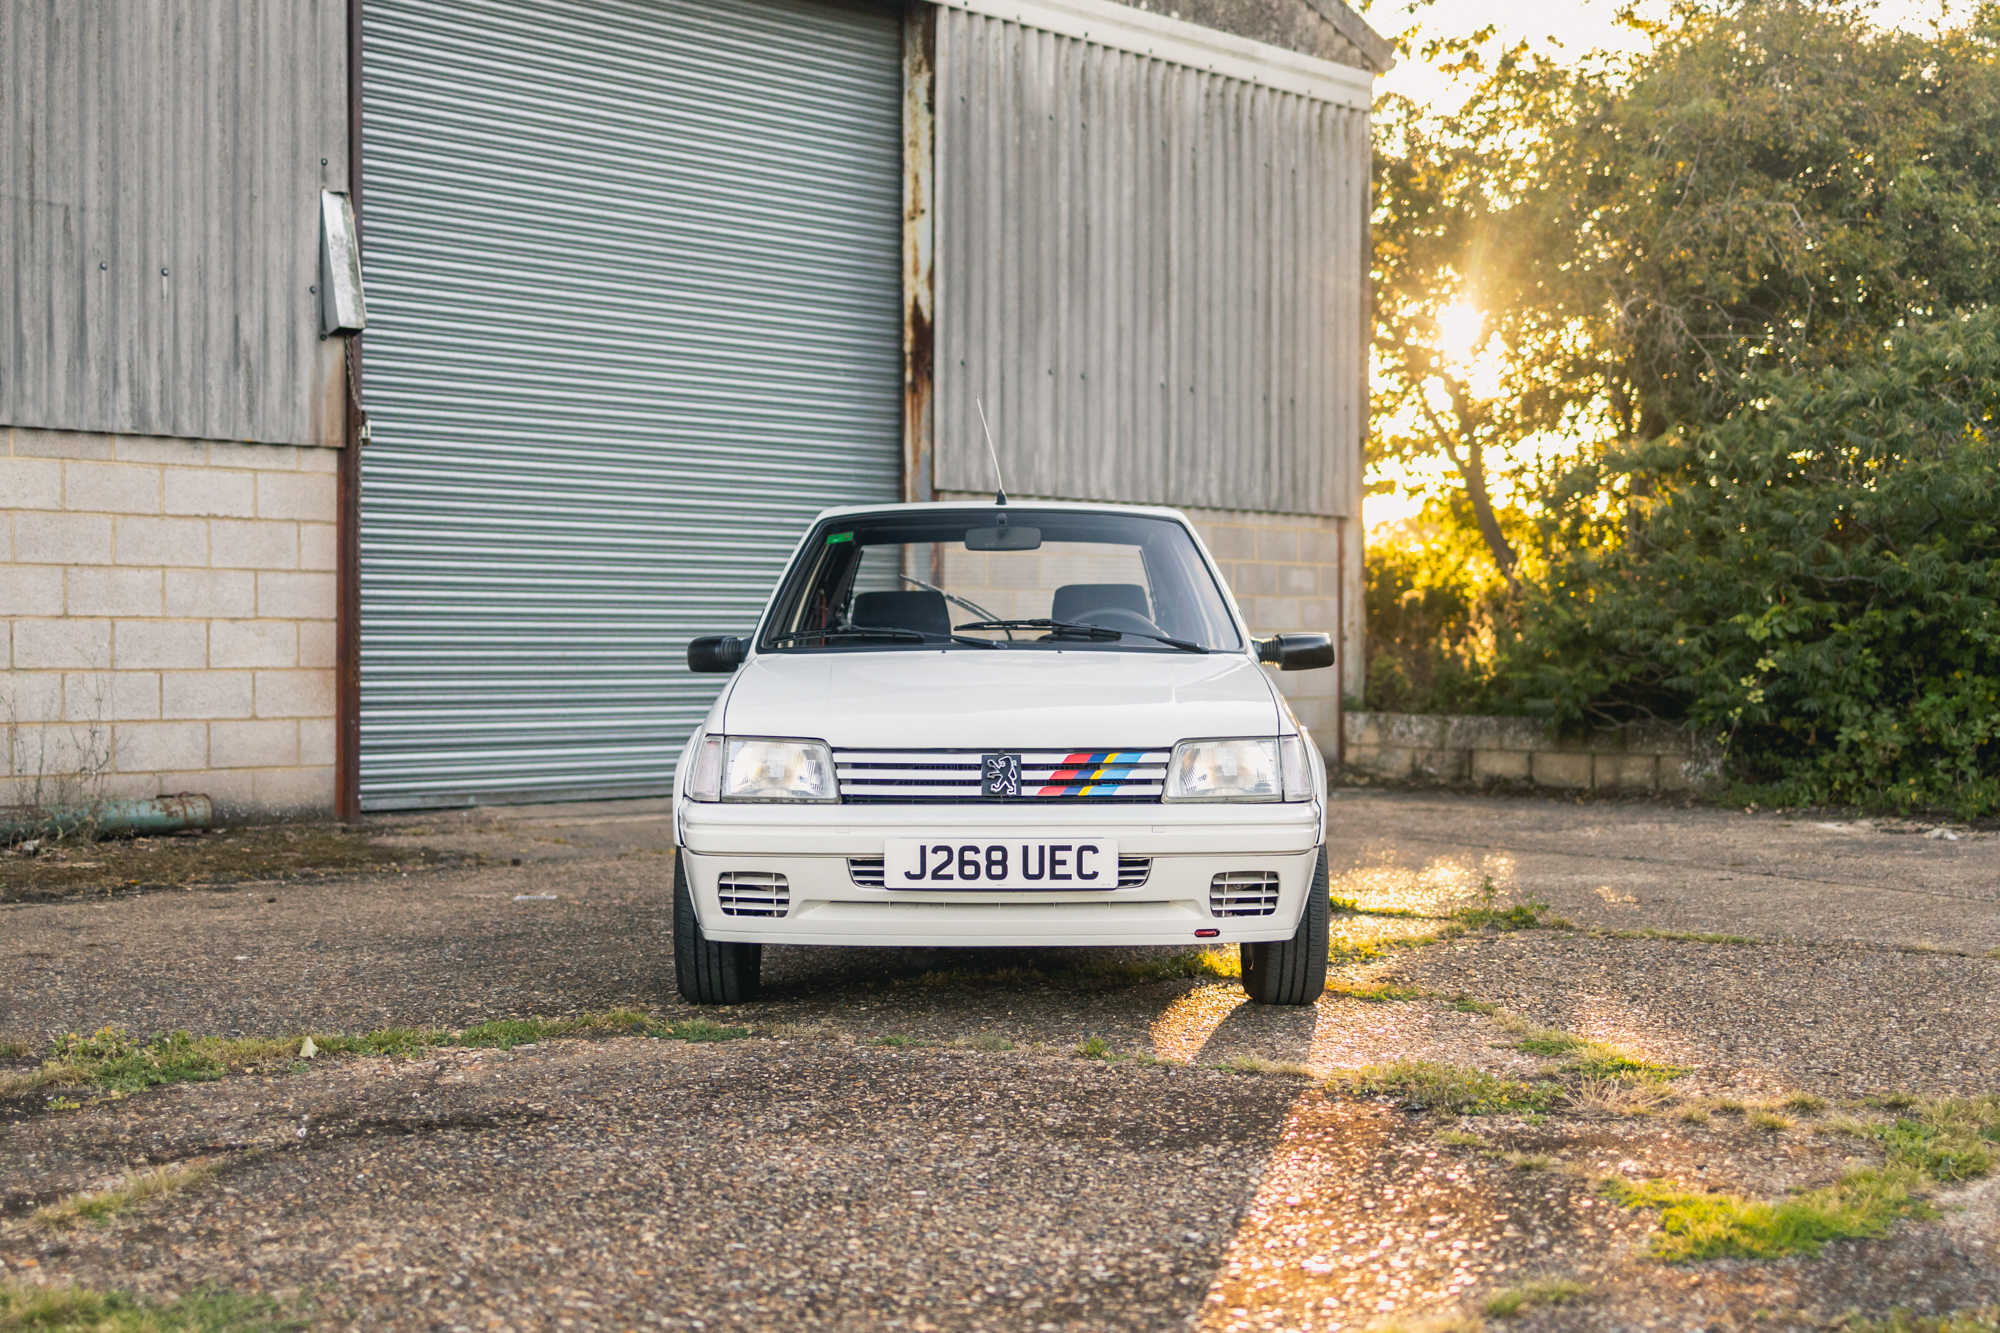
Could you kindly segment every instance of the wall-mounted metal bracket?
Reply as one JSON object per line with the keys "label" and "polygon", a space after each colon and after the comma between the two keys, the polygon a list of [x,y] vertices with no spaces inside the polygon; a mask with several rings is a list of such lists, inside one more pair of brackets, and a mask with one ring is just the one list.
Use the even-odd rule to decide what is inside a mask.
{"label": "wall-mounted metal bracket", "polygon": [[320,291],[322,311],[322,332],[326,335],[358,333],[366,328],[367,318],[358,233],[350,199],[347,193],[321,190],[322,239],[320,261]]}

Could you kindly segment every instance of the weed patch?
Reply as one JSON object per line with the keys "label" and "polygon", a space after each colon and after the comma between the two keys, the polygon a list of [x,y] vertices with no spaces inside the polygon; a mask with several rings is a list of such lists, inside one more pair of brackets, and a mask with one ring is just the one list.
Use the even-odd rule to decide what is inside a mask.
{"label": "weed patch", "polygon": [[214,1173],[215,1166],[203,1159],[192,1163],[162,1165],[142,1172],[127,1170],[121,1183],[105,1189],[75,1194],[39,1209],[31,1215],[31,1224],[47,1230],[58,1230],[84,1220],[101,1220],[149,1199],[198,1183]]}
{"label": "weed patch", "polygon": [[1312,1077],[1312,1071],[1302,1063],[1287,1061],[1276,1061],[1255,1055],[1240,1055],[1217,1067],[1230,1072],[1253,1074],[1280,1075],[1299,1077]]}
{"label": "weed patch", "polygon": [[[638,1010],[617,1009],[557,1019],[534,1018],[493,1020],[455,1032],[439,1029],[393,1028],[359,1035],[303,1034],[280,1038],[195,1037],[183,1030],[141,1042],[122,1029],[103,1028],[87,1036],[71,1033],[56,1037],[39,1069],[0,1079],[0,1098],[44,1088],[99,1087],[115,1093],[130,1093],[165,1084],[218,1079],[235,1069],[294,1069],[299,1058],[308,1054],[411,1055],[443,1045],[508,1049],[555,1037],[642,1032],[685,1040],[724,1040],[749,1036],[748,1028],[725,1028],[703,1018],[663,1027]],[[313,1051],[303,1049],[309,1039]]]}
{"label": "weed patch", "polygon": [[1818,1255],[1828,1241],[1879,1237],[1899,1218],[1935,1216],[1935,1212],[1911,1195],[1922,1180],[1921,1173],[1906,1167],[1852,1172],[1837,1184],[1773,1202],[1754,1201],[1731,1195],[1692,1193],[1660,1180],[1635,1185],[1618,1179],[1606,1183],[1606,1194],[1625,1207],[1659,1209],[1661,1230],[1653,1239],[1652,1254],[1665,1262],[1690,1262],[1716,1258],[1773,1259],[1793,1254]]}
{"label": "weed patch", "polygon": [[1844,1326],[1846,1333],[2000,1333],[2000,1306],[1990,1306],[1977,1310],[1965,1310],[1942,1316],[1916,1316],[1903,1311],[1894,1312],[1885,1320],[1850,1323]]}
{"label": "weed patch", "polygon": [[1418,988],[1394,983],[1385,982],[1372,984],[1350,985],[1329,985],[1329,993],[1372,1003],[1413,1001],[1424,997],[1424,992]]}
{"label": "weed patch", "polygon": [[1983,1176],[1993,1170],[1996,1154],[2000,1154],[2000,1096],[1936,1099],[1901,1107],[1916,1112],[1885,1123],[1845,1120],[1834,1126],[1841,1131],[1878,1142],[1882,1146],[1888,1166],[1912,1169],[1940,1182],[1953,1183]]}
{"label": "weed patch", "polygon": [[1408,1060],[1354,1071],[1343,1078],[1348,1089],[1356,1094],[1395,1097],[1406,1107],[1464,1115],[1475,1115],[1546,1110],[1561,1093],[1556,1084],[1534,1084],[1498,1077],[1473,1068],[1432,1062]]}
{"label": "weed patch", "polygon": [[121,1293],[96,1291],[70,1286],[26,1286],[0,1282],[0,1333],[280,1333],[307,1328],[307,1320],[287,1316],[283,1307],[267,1297],[197,1291],[161,1304]]}
{"label": "weed patch", "polygon": [[997,1053],[1012,1051],[1016,1044],[998,1033],[982,1032],[969,1037],[953,1039],[948,1045],[953,1049],[966,1049]]}
{"label": "weed patch", "polygon": [[1529,1282],[1499,1293],[1485,1303],[1484,1312],[1490,1318],[1514,1318],[1535,1307],[1560,1305],[1585,1298],[1593,1294],[1593,1289],[1586,1285],[1562,1278],[1549,1278]]}

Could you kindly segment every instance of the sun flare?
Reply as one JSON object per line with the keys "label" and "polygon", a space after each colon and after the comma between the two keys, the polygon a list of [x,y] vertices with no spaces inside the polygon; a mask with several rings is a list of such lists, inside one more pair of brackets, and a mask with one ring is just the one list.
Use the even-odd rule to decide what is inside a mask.
{"label": "sun flare", "polygon": [[1462,299],[1439,311],[1437,318],[1440,351],[1453,365],[1464,366],[1473,359],[1480,347],[1485,317],[1482,311]]}

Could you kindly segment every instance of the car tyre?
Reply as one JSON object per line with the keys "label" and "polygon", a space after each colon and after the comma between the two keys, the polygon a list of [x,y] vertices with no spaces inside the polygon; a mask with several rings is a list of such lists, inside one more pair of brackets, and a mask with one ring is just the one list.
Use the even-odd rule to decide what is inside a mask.
{"label": "car tyre", "polygon": [[1327,855],[1321,848],[1296,934],[1289,940],[1241,943],[1242,986],[1250,1001],[1261,1004],[1299,1006],[1313,1004],[1325,991],[1328,962],[1330,906]]}
{"label": "car tyre", "polygon": [[754,999],[759,989],[762,945],[710,941],[698,922],[682,857],[677,854],[674,869],[673,930],[675,971],[679,994],[693,1004],[735,1004]]}

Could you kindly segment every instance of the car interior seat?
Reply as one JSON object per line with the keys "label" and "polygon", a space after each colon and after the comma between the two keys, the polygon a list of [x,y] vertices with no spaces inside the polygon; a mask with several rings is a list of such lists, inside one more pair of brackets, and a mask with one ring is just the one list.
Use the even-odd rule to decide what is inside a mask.
{"label": "car interior seat", "polygon": [[851,623],[855,628],[882,628],[908,630],[934,635],[949,636],[952,630],[947,603],[941,593],[927,590],[910,591],[883,591],[858,593],[854,596]]}
{"label": "car interior seat", "polygon": [[1149,621],[1151,617],[1146,590],[1141,585],[1105,583],[1061,585],[1055,590],[1052,601],[1051,619],[1084,624],[1090,613],[1110,609],[1129,611]]}

